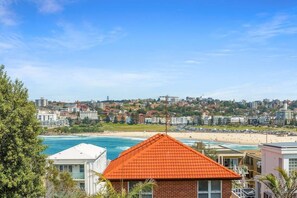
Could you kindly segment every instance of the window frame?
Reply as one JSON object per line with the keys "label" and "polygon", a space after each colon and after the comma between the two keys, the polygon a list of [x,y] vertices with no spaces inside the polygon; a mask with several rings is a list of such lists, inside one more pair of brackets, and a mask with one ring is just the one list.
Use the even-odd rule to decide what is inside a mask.
{"label": "window frame", "polygon": [[[222,180],[198,180],[197,183],[197,197],[199,198],[199,194],[208,195],[208,198],[209,198],[213,197],[211,195],[214,193],[220,193],[220,198],[222,198]],[[207,181],[208,183],[208,191],[199,191],[199,182],[201,181]],[[211,187],[212,181],[219,181],[220,183],[220,191],[216,190],[212,191]]]}
{"label": "window frame", "polygon": [[80,173],[84,173],[85,171],[85,169],[84,164],[80,164],[79,167],[79,171]]}
{"label": "window frame", "polygon": [[[146,192],[140,191],[138,195],[140,196],[138,197],[142,197],[142,195],[151,195],[152,197],[153,198],[154,197],[153,188],[152,186],[151,191],[152,192]],[[135,185],[140,182],[144,182],[146,181],[138,180],[134,180],[132,181],[133,180],[127,182],[128,184],[127,183],[128,187],[128,192],[130,192],[130,182],[135,182],[135,184],[133,185]]]}
{"label": "window frame", "polygon": [[[297,171],[297,158],[289,158],[288,161],[288,166],[289,172],[296,171]],[[293,166],[294,164],[294,168]]]}

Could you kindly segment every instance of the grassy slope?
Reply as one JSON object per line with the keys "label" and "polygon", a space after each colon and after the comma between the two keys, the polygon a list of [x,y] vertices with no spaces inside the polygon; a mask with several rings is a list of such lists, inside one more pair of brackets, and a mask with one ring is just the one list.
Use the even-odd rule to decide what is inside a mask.
{"label": "grassy slope", "polygon": [[152,131],[157,132],[161,132],[165,131],[165,126],[163,125],[150,125],[140,124],[134,125],[122,124],[104,123],[103,124],[103,130],[106,131],[124,131],[128,132],[139,131],[146,131],[150,132]]}
{"label": "grassy slope", "polygon": [[[128,132],[139,131],[149,131],[147,132],[154,131],[161,132],[165,131],[165,125],[150,125],[140,124],[134,125],[122,124],[106,123],[102,123],[103,127],[102,127],[104,131],[124,131]],[[205,125],[201,126],[193,126],[197,128],[214,129],[237,130],[244,130],[249,129],[247,130],[264,131],[279,131],[296,132],[297,130],[296,128],[290,128],[278,127],[258,126],[210,126]],[[169,129],[170,131],[174,131],[175,127],[171,126]]]}

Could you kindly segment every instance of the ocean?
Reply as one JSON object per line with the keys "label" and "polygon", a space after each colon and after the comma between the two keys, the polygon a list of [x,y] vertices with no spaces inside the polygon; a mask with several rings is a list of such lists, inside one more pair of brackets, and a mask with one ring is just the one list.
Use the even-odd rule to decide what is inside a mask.
{"label": "ocean", "polygon": [[[43,140],[43,144],[47,146],[47,147],[44,153],[48,155],[51,155],[81,143],[86,143],[96,145],[107,149],[107,155],[108,159],[112,160],[118,157],[121,152],[142,141],[146,139],[144,138],[120,137],[113,137],[101,136],[97,137],[85,136],[40,136]],[[229,143],[209,141],[201,141],[209,145],[221,145],[237,150],[245,150],[258,149],[258,147],[253,145],[242,145]],[[180,139],[181,142],[188,145],[193,145],[198,140],[186,139]]]}

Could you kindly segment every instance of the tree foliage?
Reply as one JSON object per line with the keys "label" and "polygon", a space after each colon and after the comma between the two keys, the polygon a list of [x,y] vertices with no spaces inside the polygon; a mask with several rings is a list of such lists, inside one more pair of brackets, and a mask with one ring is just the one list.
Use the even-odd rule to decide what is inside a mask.
{"label": "tree foliage", "polygon": [[285,169],[277,168],[278,174],[280,176],[275,176],[274,174],[270,174],[263,176],[259,179],[265,186],[269,188],[276,198],[293,198],[295,193],[297,192],[297,171],[293,171],[289,173],[284,170]]}
{"label": "tree foliage", "polygon": [[42,144],[42,140],[38,138],[41,129],[35,116],[36,110],[34,104],[28,101],[28,94],[27,89],[24,88],[23,83],[18,80],[13,81],[9,78],[4,70],[3,64],[0,68],[0,193],[1,197],[6,197],[10,198],[19,197],[40,197],[44,195],[44,190],[42,177],[45,172],[45,157],[42,153],[45,147]]}
{"label": "tree foliage", "polygon": [[46,185],[46,198],[82,198],[86,197],[86,193],[84,191],[80,190],[76,182],[72,179],[71,175],[67,172],[61,172],[55,167],[51,161],[49,161],[49,163],[46,169],[46,177],[45,181]]}

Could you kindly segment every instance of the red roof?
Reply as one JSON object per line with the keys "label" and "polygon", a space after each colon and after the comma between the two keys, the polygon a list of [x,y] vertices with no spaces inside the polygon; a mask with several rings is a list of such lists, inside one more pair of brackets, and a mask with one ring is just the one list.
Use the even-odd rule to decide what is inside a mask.
{"label": "red roof", "polygon": [[115,179],[147,179],[151,178],[156,179],[241,179],[240,175],[237,174],[188,146],[165,134],[158,134],[150,138],[121,153],[119,157],[112,161],[103,173],[106,178],[110,180]]}

